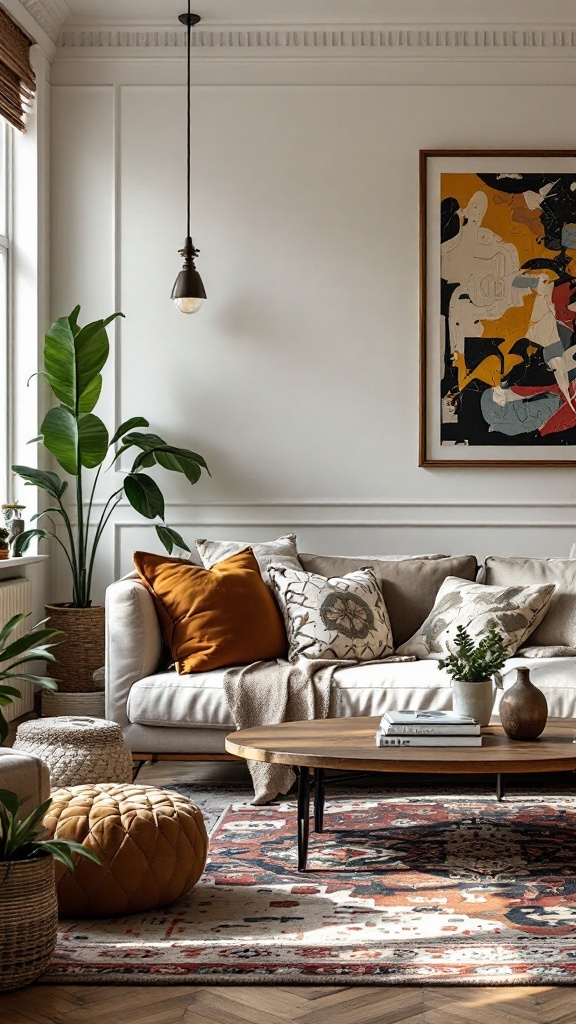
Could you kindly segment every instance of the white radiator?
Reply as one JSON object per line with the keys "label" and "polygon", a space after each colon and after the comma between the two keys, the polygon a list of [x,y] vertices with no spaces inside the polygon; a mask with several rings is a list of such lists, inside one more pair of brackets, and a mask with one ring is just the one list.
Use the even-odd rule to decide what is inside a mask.
{"label": "white radiator", "polygon": [[[30,581],[25,579],[10,579],[0,582],[0,627],[2,627],[16,614],[30,612],[32,603],[32,586]],[[21,698],[16,698],[13,705],[4,708],[5,717],[9,721],[33,710],[34,700],[34,686],[28,682],[15,680],[13,684],[21,693]],[[30,630],[34,624],[29,617],[19,624],[9,637],[8,643],[14,641]],[[26,673],[30,666],[22,665],[20,669]],[[8,667],[11,662],[1,662],[0,667]]]}

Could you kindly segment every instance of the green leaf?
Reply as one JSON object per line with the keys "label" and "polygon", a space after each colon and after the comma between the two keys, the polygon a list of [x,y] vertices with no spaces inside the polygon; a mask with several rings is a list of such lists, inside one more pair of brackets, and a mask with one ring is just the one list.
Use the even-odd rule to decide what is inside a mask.
{"label": "green leaf", "polygon": [[67,408],[60,406],[49,410],[44,419],[41,428],[44,435],[44,445],[53,455],[65,471],[74,476],[78,474],[77,450],[78,440],[78,427],[74,414]]}
{"label": "green leaf", "polygon": [[64,634],[58,631],[47,629],[28,633],[13,642],[3,650],[0,651],[0,661],[8,660],[18,656],[26,651],[28,659],[38,660],[44,658],[44,649],[39,646],[44,640],[52,640],[55,636],[64,637]]}
{"label": "green leaf", "polygon": [[[73,412],[91,411],[95,403],[95,393],[99,386],[93,382],[105,364],[109,353],[109,344],[105,326],[122,313],[116,313],[105,320],[97,320],[79,329],[77,323],[78,309],[76,308],[69,317],[62,318],[54,323],[45,337],[44,358],[47,379],[54,393],[64,406]],[[84,397],[84,407],[80,409],[80,403]]]}
{"label": "green leaf", "polygon": [[[58,684],[56,680],[51,678],[23,673],[14,672],[14,674],[11,669],[6,671],[5,678],[17,681],[26,681],[38,686],[49,691],[54,692],[58,690]],[[45,660],[56,660],[52,657],[46,656]]]}
{"label": "green leaf", "polygon": [[11,791],[3,789],[0,789],[0,803],[4,805],[9,814],[13,817],[17,817],[21,804],[25,801],[19,801],[15,793]]}
{"label": "green leaf", "polygon": [[34,538],[38,538],[40,540],[47,539],[52,535],[41,529],[32,529],[23,532],[23,533],[17,536],[13,544],[13,549],[15,556],[18,556],[27,550],[31,542]]}
{"label": "green leaf", "polygon": [[42,471],[31,467],[27,467],[19,465],[13,465],[11,470],[15,473],[29,485],[37,486],[38,488],[47,492],[53,497],[58,499],[62,497],[68,486],[67,482],[62,480],[56,473],[48,471]]}
{"label": "green leaf", "polygon": [[129,502],[135,510],[148,519],[153,519],[157,517],[164,518],[164,499],[158,486],[154,480],[145,474],[128,474],[124,481],[124,490]]}
{"label": "green leaf", "polygon": [[6,639],[13,631],[30,613],[18,613],[10,619],[8,621],[0,631],[0,647],[2,647]]}
{"label": "green leaf", "polygon": [[90,413],[98,402],[101,393],[103,381],[99,372],[85,390],[80,397],[78,405],[78,414]]}
{"label": "green leaf", "polygon": [[181,536],[181,535],[171,528],[164,525],[156,525],[155,527],[158,537],[169,554],[171,554],[175,546],[186,551],[190,551],[190,549]]}
{"label": "green leaf", "polygon": [[29,521],[31,522],[38,521],[45,516],[52,513],[56,513],[63,516],[64,514],[63,510],[59,507],[52,506],[38,513],[31,516]]}
{"label": "green leaf", "polygon": [[79,399],[92,384],[95,377],[99,375],[108,358],[109,352],[109,343],[107,333],[102,320],[97,320],[87,325],[79,331],[75,338],[75,346],[76,402],[74,408],[77,409]]}
{"label": "green leaf", "polygon": [[13,698],[19,698],[21,695],[21,691],[13,687],[1,684],[0,685],[0,697]]}
{"label": "green leaf", "polygon": [[79,310],[74,310],[70,317],[64,317],[57,320],[50,328],[45,337],[44,354],[44,362],[47,380],[55,396],[67,407],[74,408],[76,397],[76,381],[75,350],[74,341],[76,325],[76,318]]}
{"label": "green leaf", "polygon": [[109,443],[107,430],[103,422],[96,415],[90,414],[80,416],[78,420],[78,426],[81,464],[87,468],[94,468],[103,462],[107,454]]}
{"label": "green leaf", "polygon": [[74,872],[75,866],[73,861],[67,848],[62,840],[39,840],[36,845],[54,856],[55,860],[61,862],[69,871]]}
{"label": "green leaf", "polygon": [[119,426],[111,440],[111,444],[115,443],[126,433],[137,427],[148,427],[149,423],[145,418],[136,416],[125,421]]}

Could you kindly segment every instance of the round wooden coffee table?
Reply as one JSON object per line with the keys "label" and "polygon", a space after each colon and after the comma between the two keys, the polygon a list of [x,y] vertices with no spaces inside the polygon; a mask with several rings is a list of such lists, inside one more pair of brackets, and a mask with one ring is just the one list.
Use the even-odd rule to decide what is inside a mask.
{"label": "round wooden coffee table", "polygon": [[545,730],[536,741],[511,741],[496,721],[482,731],[483,743],[482,747],[420,747],[380,748],[376,746],[376,731],[381,718],[372,717],[291,722],[242,730],[227,735],[225,743],[228,752],[249,760],[290,765],[298,775],[298,870],[306,870],[309,830],[310,768],[315,770],[314,812],[316,833],[323,831],[324,789],[324,769],[348,772],[407,772],[431,774],[495,774],[497,778],[497,798],[502,799],[504,793],[503,778],[505,774],[537,773],[576,770],[576,719],[549,719]]}

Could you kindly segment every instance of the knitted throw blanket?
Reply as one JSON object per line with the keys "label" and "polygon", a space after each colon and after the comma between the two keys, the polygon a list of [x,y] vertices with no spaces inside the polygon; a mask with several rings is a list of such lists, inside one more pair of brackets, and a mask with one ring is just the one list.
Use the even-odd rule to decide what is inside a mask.
{"label": "knitted throw blanket", "polygon": [[[331,687],[334,673],[341,667],[350,667],[350,661],[326,661],[301,658],[294,664],[282,660],[254,663],[247,666],[227,670],[224,679],[225,695],[238,730],[283,722],[329,718]],[[289,791],[296,777],[292,768],[286,765],[247,761],[254,785],[255,799],[251,802],[256,805],[264,804]],[[395,661],[413,661],[412,657],[392,656],[386,659],[380,659],[379,663]]]}

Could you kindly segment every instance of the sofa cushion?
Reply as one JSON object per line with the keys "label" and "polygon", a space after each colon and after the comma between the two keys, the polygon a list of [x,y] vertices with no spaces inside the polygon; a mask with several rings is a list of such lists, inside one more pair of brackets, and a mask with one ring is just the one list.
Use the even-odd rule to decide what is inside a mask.
{"label": "sofa cushion", "polygon": [[530,644],[536,646],[555,646],[576,647],[576,558],[545,558],[489,556],[485,561],[486,583],[490,585],[503,586],[520,586],[554,584],[555,588],[547,614],[530,636]]}
{"label": "sofa cushion", "polygon": [[439,590],[434,607],[426,620],[410,640],[397,649],[397,653],[422,658],[442,658],[453,652],[453,643],[458,627],[462,626],[469,634],[476,642],[492,628],[497,628],[502,635],[508,656],[512,656],[546,614],[554,589],[554,584],[528,587],[498,587],[469,582],[455,577],[448,577]]}
{"label": "sofa cushion", "polygon": [[216,669],[209,672],[200,672],[189,675],[177,675],[176,671],[172,670],[148,676],[135,683],[131,688],[127,705],[128,719],[135,724],[153,726],[204,728],[212,729],[225,728],[234,729],[235,725],[224,694],[224,683],[225,671]]}
{"label": "sofa cushion", "polygon": [[134,553],[134,562],[142,579],[154,598],[163,635],[177,669],[180,674],[282,657],[286,652],[286,638],[281,615],[272,595],[262,580],[257,561],[249,549],[229,558],[208,570],[184,560],[142,552]]}
{"label": "sofa cushion", "polygon": [[196,539],[196,546],[204,568],[209,569],[218,563],[250,547],[258,563],[263,580],[267,585],[272,587],[267,569],[269,563],[273,561],[294,569],[302,569],[298,556],[295,534],[289,534],[270,541],[256,543],[222,540]]}
{"label": "sofa cushion", "polygon": [[394,560],[358,558],[335,556],[300,554],[300,561],[306,570],[326,577],[340,576],[366,566],[372,567],[375,571],[381,587],[390,621],[395,647],[399,646],[411,637],[423,623],[432,609],[440,586],[449,575],[473,581],[477,572],[477,562],[475,556],[468,555],[448,557]]}
{"label": "sofa cushion", "polygon": [[329,578],[302,570],[297,571],[272,562],[269,566],[269,574],[284,617],[289,643],[288,658],[293,662],[302,657],[313,659],[365,661],[387,657],[393,654],[392,633],[383,597],[374,571],[370,568],[353,572],[340,577]]}
{"label": "sofa cushion", "polygon": [[[412,662],[353,665],[339,668],[334,672],[330,707],[330,717],[355,717],[381,714],[390,709],[451,710],[452,693],[449,677],[445,670],[439,670],[436,661],[423,660]],[[196,732],[208,729],[208,737],[222,728],[232,731],[235,727],[224,693],[224,671],[216,670],[209,673],[199,673],[189,676],[177,676],[175,671],[156,674],[140,680],[132,686],[127,706],[128,716],[134,727],[166,727],[171,731],[186,729]],[[508,660],[502,672],[505,690],[516,681],[516,667],[529,667],[532,681],[546,694],[550,716],[576,717],[576,658],[529,659],[515,657]],[[502,691],[496,690],[495,710],[497,710]],[[171,749],[169,737],[158,749]],[[146,741],[142,736],[138,749],[146,749]]]}

